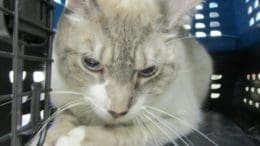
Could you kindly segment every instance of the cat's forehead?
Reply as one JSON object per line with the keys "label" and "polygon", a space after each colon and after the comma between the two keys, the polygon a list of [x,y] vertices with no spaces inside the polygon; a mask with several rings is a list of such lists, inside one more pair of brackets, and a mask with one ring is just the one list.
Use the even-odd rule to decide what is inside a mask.
{"label": "cat's forehead", "polygon": [[131,64],[134,68],[139,69],[143,68],[150,65],[157,64],[160,54],[159,50],[163,47],[159,45],[159,41],[155,39],[154,33],[152,29],[148,27],[141,27],[123,23],[115,25],[105,32],[101,34],[105,39],[105,41],[96,41],[96,46],[93,52],[100,60],[109,65],[121,62],[123,65],[127,64]]}
{"label": "cat's forehead", "polygon": [[155,32],[151,25],[146,26],[142,26],[134,23],[128,22],[125,20],[114,20],[113,22],[101,23],[90,23],[81,26],[88,26],[81,30],[77,31],[73,31],[73,33],[77,32],[75,35],[74,40],[78,39],[79,41],[76,48],[81,52],[85,52],[89,55],[101,61],[105,64],[110,65],[114,63],[119,61],[128,63],[133,64],[135,68],[142,68],[147,65],[155,64],[159,58],[160,53],[159,49],[163,48],[160,44],[158,40],[159,36],[156,36]]}

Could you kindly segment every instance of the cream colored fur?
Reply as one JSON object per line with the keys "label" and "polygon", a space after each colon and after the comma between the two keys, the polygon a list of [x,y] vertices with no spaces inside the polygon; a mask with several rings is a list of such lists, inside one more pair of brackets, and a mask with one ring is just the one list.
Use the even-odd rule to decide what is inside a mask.
{"label": "cream colored fur", "polygon": [[[189,15],[193,7],[198,4],[201,0],[83,0],[69,0],[68,7],[73,13],[64,13],[59,26],[54,45],[54,60],[52,76],[52,86],[54,91],[71,91],[80,93],[84,97],[68,94],[53,94],[52,99],[53,106],[58,108],[76,99],[83,99],[87,102],[89,97],[92,102],[71,108],[56,117],[53,124],[49,130],[44,146],[144,146],[158,146],[175,140],[192,132],[192,128],[197,128],[201,118],[201,105],[206,95],[212,70],[210,58],[202,46],[193,39],[177,39],[186,35],[181,28],[183,18]],[[83,64],[81,59],[83,55],[90,56],[105,66],[103,72],[94,72],[87,69]],[[158,71],[151,77],[139,77],[136,72],[153,65],[158,66]],[[115,119],[106,111],[111,109],[118,112],[129,110],[128,114]],[[148,107],[153,107],[164,111],[176,117],[176,119],[164,113],[153,110]]]}

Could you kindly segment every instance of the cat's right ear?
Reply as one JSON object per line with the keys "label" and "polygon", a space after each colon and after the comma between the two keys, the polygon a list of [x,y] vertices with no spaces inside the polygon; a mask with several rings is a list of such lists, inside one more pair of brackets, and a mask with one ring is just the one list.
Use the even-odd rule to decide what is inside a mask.
{"label": "cat's right ear", "polygon": [[69,15],[70,17],[70,15],[78,17],[83,16],[90,15],[96,12],[98,7],[96,1],[97,0],[67,0],[66,2],[65,15]]}
{"label": "cat's right ear", "polygon": [[65,13],[68,14],[78,11],[78,9],[81,9],[81,7],[83,0],[66,0],[65,7],[66,5],[65,9]]}
{"label": "cat's right ear", "polygon": [[80,6],[80,2],[83,0],[66,0],[66,4],[65,4],[67,8],[71,9],[78,8],[76,7]]}

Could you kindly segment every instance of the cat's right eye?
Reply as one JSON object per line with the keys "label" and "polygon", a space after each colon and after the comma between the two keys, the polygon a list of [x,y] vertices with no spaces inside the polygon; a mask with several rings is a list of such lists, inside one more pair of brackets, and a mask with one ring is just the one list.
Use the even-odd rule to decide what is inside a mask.
{"label": "cat's right eye", "polygon": [[144,69],[139,71],[138,75],[142,77],[149,77],[154,75],[154,73],[155,75],[158,70],[158,67],[154,66],[149,66],[151,67],[148,67]]}
{"label": "cat's right eye", "polygon": [[93,71],[99,71],[103,70],[103,66],[100,62],[95,59],[91,57],[83,56],[82,58],[82,62],[83,64],[88,70]]}

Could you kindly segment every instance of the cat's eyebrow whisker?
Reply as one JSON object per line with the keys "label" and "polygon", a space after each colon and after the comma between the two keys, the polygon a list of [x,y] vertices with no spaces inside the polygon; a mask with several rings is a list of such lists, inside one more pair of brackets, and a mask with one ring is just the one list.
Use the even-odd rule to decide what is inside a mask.
{"label": "cat's eyebrow whisker", "polygon": [[166,131],[155,122],[152,118],[147,115],[148,114],[143,113],[142,115],[155,126],[165,135],[168,140],[170,140],[170,142],[171,142],[175,145],[173,146],[178,146],[178,145],[170,136]]}
{"label": "cat's eyebrow whisker", "polygon": [[217,144],[211,139],[199,130],[195,128],[185,121],[179,118],[178,117],[171,114],[163,110],[150,106],[146,106],[146,109],[148,109],[159,112],[160,113],[166,115],[179,121],[186,126],[190,128],[203,137],[215,146],[218,146],[218,144]]}
{"label": "cat's eyebrow whisker", "polygon": [[177,130],[172,127],[173,126],[170,127],[168,123],[167,125],[167,122],[163,119],[151,112],[147,110],[145,112],[155,119],[157,119],[157,121],[165,126],[166,128],[174,133],[186,146],[189,146],[189,143],[186,142],[176,131]]}

